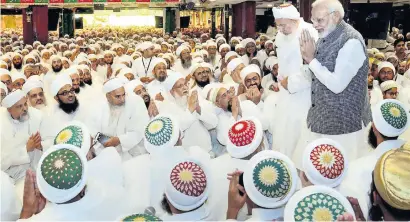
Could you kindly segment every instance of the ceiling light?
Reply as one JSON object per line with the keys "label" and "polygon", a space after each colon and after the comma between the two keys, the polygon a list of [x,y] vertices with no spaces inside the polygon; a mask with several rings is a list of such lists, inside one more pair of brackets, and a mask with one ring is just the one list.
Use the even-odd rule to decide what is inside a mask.
{"label": "ceiling light", "polygon": [[272,4],[269,4],[266,6],[271,7],[272,7]]}
{"label": "ceiling light", "polygon": [[200,6],[200,3],[198,1],[196,4],[195,2],[195,6]]}
{"label": "ceiling light", "polygon": [[211,2],[217,1],[215,0],[208,0]]}
{"label": "ceiling light", "polygon": [[7,8],[12,8],[14,6],[10,5],[7,5]]}

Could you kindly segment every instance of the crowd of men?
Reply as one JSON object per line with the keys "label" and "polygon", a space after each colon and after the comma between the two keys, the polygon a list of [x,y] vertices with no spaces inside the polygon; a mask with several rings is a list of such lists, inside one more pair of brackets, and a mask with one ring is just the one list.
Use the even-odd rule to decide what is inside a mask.
{"label": "crowd of men", "polygon": [[50,36],[50,42],[44,45],[36,40],[32,45],[23,43],[22,38],[14,33],[3,33],[0,64],[1,118],[1,220],[37,220],[41,221],[78,220],[98,221],[102,220],[189,221],[211,220],[306,221],[346,221],[365,220],[410,221],[410,145],[409,117],[410,97],[410,41],[410,32],[404,37],[396,28],[389,36],[391,45],[383,49],[367,49],[361,34],[343,20],[344,9],[338,0],[317,0],[312,6],[312,24],[304,22],[294,5],[285,4],[272,8],[276,24],[273,38],[262,33],[257,39],[234,36],[227,40],[219,33],[213,40],[207,32],[176,32],[162,35],[153,29],[124,31],[115,29],[85,30],[74,38]]}

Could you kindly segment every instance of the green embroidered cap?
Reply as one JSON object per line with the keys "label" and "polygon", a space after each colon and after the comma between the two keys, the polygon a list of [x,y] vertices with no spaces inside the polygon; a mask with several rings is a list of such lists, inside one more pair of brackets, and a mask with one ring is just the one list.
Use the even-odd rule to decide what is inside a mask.
{"label": "green embroidered cap", "polygon": [[179,128],[177,123],[172,117],[168,116],[158,116],[151,120],[145,128],[144,137],[146,150],[151,153],[162,148],[173,147],[178,140],[179,136]]}
{"label": "green embroidered cap", "polygon": [[84,153],[87,154],[90,148],[90,134],[88,129],[83,123],[76,121],[72,121],[59,132],[56,136],[54,140],[54,145],[59,144],[70,144],[75,146],[81,148]]}
{"label": "green embroidered cap", "polygon": [[36,177],[38,186],[41,193],[48,201],[55,203],[63,203],[70,200],[80,193],[85,186],[87,181],[88,163],[85,155],[80,148],[70,144],[56,144],[45,151],[40,159],[36,172],[37,177]]}
{"label": "green embroidered cap", "polygon": [[248,195],[253,202],[258,205],[265,208],[276,208],[284,205],[291,196],[295,192],[298,178],[297,171],[292,161],[286,156],[276,151],[268,150],[260,152],[251,158],[244,172],[244,187]]}
{"label": "green embroidered cap", "polygon": [[405,132],[408,127],[409,119],[409,110],[400,101],[393,99],[386,99],[379,102],[372,110],[372,114],[373,122],[377,130],[383,135],[389,137],[395,137],[399,136]]}

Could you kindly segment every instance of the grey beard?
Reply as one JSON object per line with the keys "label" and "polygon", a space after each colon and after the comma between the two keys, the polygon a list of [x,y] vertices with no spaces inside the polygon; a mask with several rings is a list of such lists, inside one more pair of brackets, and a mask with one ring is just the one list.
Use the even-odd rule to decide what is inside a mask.
{"label": "grey beard", "polygon": [[185,69],[187,69],[191,67],[192,61],[193,60],[189,60],[187,61],[181,60],[182,67]]}
{"label": "grey beard", "polygon": [[184,109],[187,107],[188,100],[187,102],[188,97],[186,96],[176,96],[175,99],[175,103],[180,107]]}

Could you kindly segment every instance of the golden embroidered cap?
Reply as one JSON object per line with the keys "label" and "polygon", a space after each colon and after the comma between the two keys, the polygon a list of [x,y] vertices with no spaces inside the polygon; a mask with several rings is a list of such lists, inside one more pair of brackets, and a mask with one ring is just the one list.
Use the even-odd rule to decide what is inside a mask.
{"label": "golden embroidered cap", "polygon": [[380,158],[376,164],[374,171],[374,181],[376,188],[378,192],[385,202],[386,202],[391,206],[398,209],[405,210],[410,210],[410,168],[407,166],[410,162],[410,151],[407,144],[406,146],[398,149],[391,150],[387,152]]}

